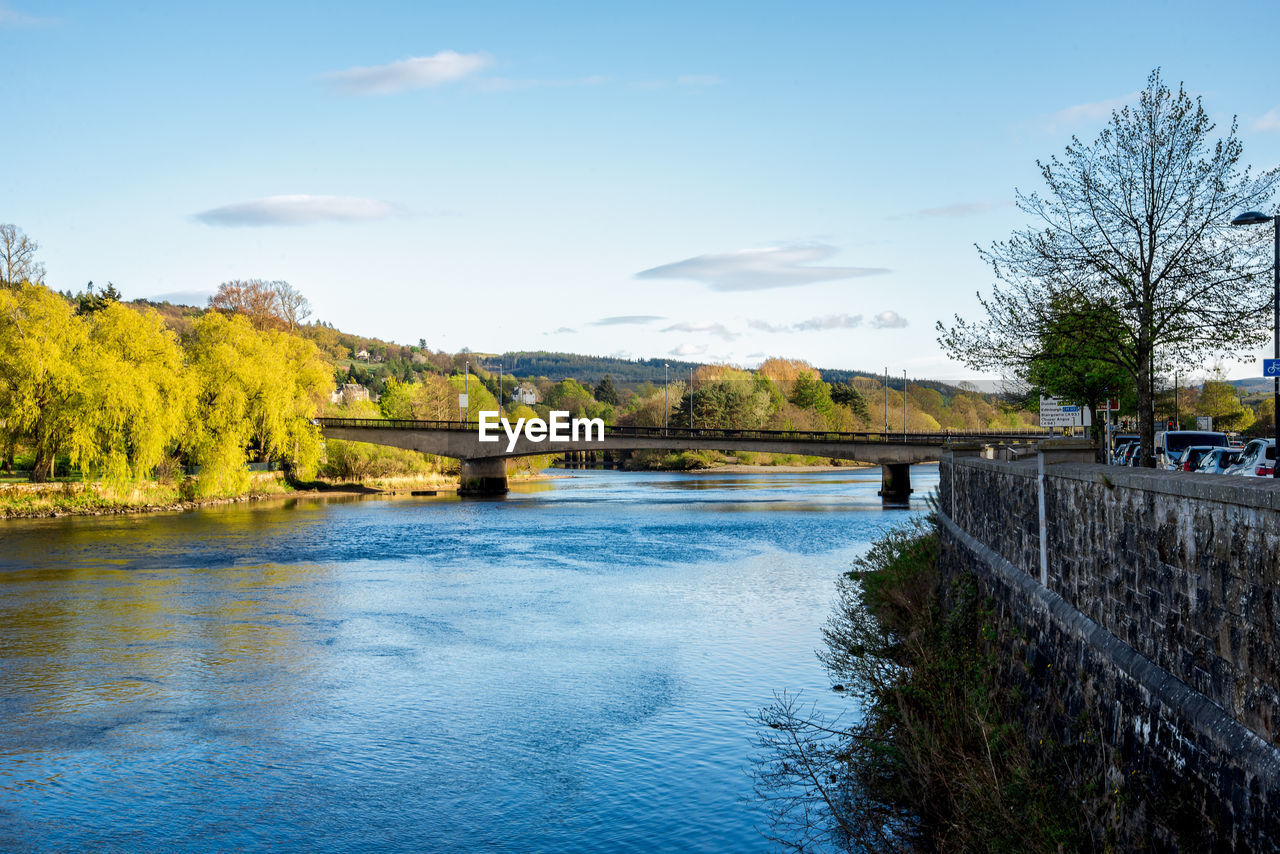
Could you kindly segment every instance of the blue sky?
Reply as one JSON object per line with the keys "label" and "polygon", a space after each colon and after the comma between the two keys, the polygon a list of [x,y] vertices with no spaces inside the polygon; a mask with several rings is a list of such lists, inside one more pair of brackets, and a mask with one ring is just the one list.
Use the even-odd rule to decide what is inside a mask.
{"label": "blue sky", "polygon": [[[208,293],[231,278],[286,279],[310,298],[316,317],[350,331],[451,350],[537,349],[757,363],[764,354],[803,358],[821,366],[878,370],[951,380],[974,376],[938,351],[934,321],[978,311],[974,292],[990,285],[972,244],[1000,239],[1027,220],[1011,204],[1014,188],[1037,188],[1036,159],[1059,153],[1073,132],[1092,139],[1114,107],[1140,89],[1153,66],[1202,97],[1223,130],[1237,114],[1248,161],[1261,168],[1280,163],[1280,86],[1271,72],[1241,74],[1242,68],[1269,63],[1280,35],[1280,7],[1262,3],[1035,4],[733,3],[222,3],[214,5],[0,0],[0,38],[7,78],[0,97],[8,127],[0,139],[0,221],[16,223],[40,243],[50,285],[63,290],[112,280],[128,297]],[[1226,366],[1234,377],[1261,374],[1249,363]]]}

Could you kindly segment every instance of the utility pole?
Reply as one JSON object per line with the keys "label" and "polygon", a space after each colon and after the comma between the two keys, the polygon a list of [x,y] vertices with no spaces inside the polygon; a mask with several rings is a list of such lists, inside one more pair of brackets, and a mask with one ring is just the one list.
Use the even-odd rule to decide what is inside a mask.
{"label": "utility pole", "polygon": [[904,368],[903,404],[904,421],[903,430],[904,441],[907,434],[907,372]]}
{"label": "utility pole", "polygon": [[694,425],[693,406],[693,394],[694,372],[693,365],[690,368],[690,383],[689,390],[690,402],[689,407],[690,425],[690,429],[693,429]]}
{"label": "utility pole", "polygon": [[469,357],[464,360],[464,398],[466,401],[466,405],[464,421],[469,423]]}
{"label": "utility pole", "polygon": [[1181,429],[1179,391],[1179,386],[1180,372],[1176,368],[1175,373],[1175,429]]}
{"label": "utility pole", "polygon": [[664,362],[664,435],[667,435],[669,430],[669,401],[668,397],[669,383],[669,365]]}
{"label": "utility pole", "polygon": [[888,420],[887,416],[888,406],[888,386],[889,378],[888,369],[886,365],[885,370],[884,393],[884,430],[886,441],[888,437]]}

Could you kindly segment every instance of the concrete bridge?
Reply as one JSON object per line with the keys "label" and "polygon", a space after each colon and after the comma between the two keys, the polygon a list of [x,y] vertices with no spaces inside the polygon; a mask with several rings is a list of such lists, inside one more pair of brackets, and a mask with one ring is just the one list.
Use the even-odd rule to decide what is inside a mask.
{"label": "concrete bridge", "polygon": [[741,451],[806,455],[882,465],[882,501],[889,506],[907,504],[911,493],[910,468],[911,464],[939,460],[942,450],[954,440],[1028,444],[1048,437],[1045,431],[961,433],[911,433],[750,430],[607,426],[602,439],[534,443],[522,432],[509,450],[507,437],[499,429],[500,442],[480,442],[478,422],[321,418],[315,420],[325,438],[378,444],[454,458],[462,461],[459,495],[499,495],[507,492],[506,462],[510,458],[577,451],[688,450]]}

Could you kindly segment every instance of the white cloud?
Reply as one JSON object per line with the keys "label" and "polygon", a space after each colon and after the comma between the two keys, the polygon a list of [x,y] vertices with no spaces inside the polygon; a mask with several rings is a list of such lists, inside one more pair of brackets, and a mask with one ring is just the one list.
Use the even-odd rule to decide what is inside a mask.
{"label": "white cloud", "polygon": [[383,219],[396,213],[395,208],[385,202],[366,198],[298,194],[274,196],[215,208],[196,214],[195,218],[207,224],[222,226],[252,226],[303,225],[324,222],[344,222]]}
{"label": "white cloud", "polygon": [[749,320],[748,324],[750,328],[770,333],[784,333],[858,328],[863,322],[862,315],[838,314],[812,318],[790,324],[776,324],[762,320]]}
{"label": "white cloud", "polygon": [[709,321],[700,321],[696,322],[680,322],[667,327],[660,331],[665,332],[703,332],[720,338],[726,341],[732,341],[737,339],[739,335],[731,331],[722,324]]}
{"label": "white cloud", "polygon": [[873,328],[880,329],[891,329],[904,328],[908,325],[907,320],[894,311],[890,310],[886,310],[877,314],[871,319],[870,324]]}
{"label": "white cloud", "polygon": [[744,291],[786,287],[887,273],[885,268],[835,267],[807,266],[830,257],[838,251],[833,247],[822,245],[743,250],[720,254],[706,254],[641,271],[634,276],[643,279],[687,279],[701,282],[718,291]]}
{"label": "white cloud", "polygon": [[614,316],[602,318],[598,320],[589,322],[588,325],[597,326],[641,325],[665,319],[663,316],[641,315],[625,315],[623,316]]}
{"label": "white cloud", "polygon": [[696,345],[688,343],[684,343],[669,351],[669,355],[681,357],[700,355],[704,355],[709,347],[706,345]]}
{"label": "white cloud", "polygon": [[1274,108],[1258,119],[1252,125],[1252,130],[1264,132],[1269,131],[1280,131],[1280,108]]}
{"label": "white cloud", "polygon": [[793,324],[792,328],[796,331],[822,331],[836,329],[854,329],[862,324],[862,315],[839,314],[813,318]]}
{"label": "white cloud", "polygon": [[986,200],[973,202],[957,203],[934,208],[923,209],[917,212],[918,215],[934,217],[962,217],[1013,206],[1013,202],[1009,200]]}
{"label": "white cloud", "polygon": [[1083,122],[1104,120],[1110,117],[1113,111],[1133,101],[1139,96],[1139,92],[1135,91],[1116,97],[1099,101],[1074,105],[1055,112],[1048,119],[1048,126],[1050,131],[1056,131],[1062,126],[1072,126]]}
{"label": "white cloud", "polygon": [[431,56],[413,57],[379,66],[357,67],[322,75],[321,79],[336,90],[350,94],[379,95],[432,87],[459,81],[489,66],[492,62],[492,58],[483,53],[462,54],[447,49]]}

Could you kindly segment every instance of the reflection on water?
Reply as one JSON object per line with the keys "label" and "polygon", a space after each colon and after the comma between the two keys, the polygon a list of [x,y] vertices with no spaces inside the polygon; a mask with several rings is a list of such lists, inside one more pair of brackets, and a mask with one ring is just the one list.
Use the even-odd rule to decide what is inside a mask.
{"label": "reflection on water", "polygon": [[[826,682],[814,656],[836,576],[875,534],[904,514],[879,511],[879,470],[798,475],[684,475],[581,471],[570,477],[517,487],[505,500],[476,502],[453,498],[347,498],[222,507],[179,514],[6,522],[0,543],[0,849],[282,848],[434,850],[761,850],[745,767],[750,750],[750,714],[782,688],[827,699]],[[918,497],[936,483],[936,466],[913,470]]]}

